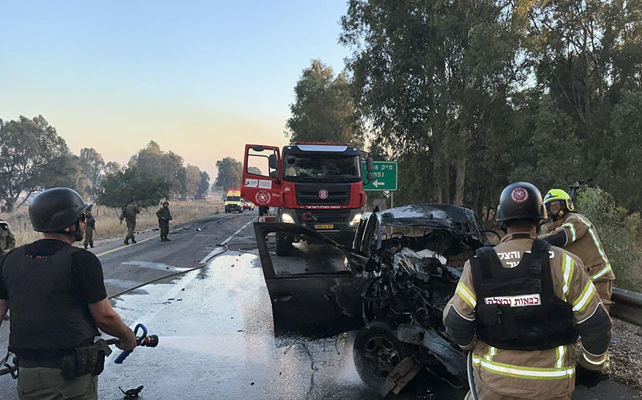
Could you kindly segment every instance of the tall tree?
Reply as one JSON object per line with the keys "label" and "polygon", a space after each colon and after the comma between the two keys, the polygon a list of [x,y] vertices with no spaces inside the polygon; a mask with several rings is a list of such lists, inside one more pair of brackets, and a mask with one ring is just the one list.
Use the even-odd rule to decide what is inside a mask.
{"label": "tall tree", "polygon": [[171,197],[185,198],[187,191],[186,169],[183,165],[183,158],[177,154],[172,152],[163,152],[158,144],[151,140],[146,147],[130,158],[129,166],[137,166],[141,172],[151,177],[158,178],[167,178],[171,183]]}
{"label": "tall tree", "polygon": [[215,183],[215,187],[225,190],[237,188],[240,186],[242,177],[242,163],[230,157],[226,157],[216,162],[216,166],[218,170],[218,174]]}
{"label": "tall tree", "polygon": [[341,73],[335,77],[332,68],[325,65],[319,60],[313,60],[310,67],[303,70],[303,73],[295,88],[296,102],[290,105],[292,115],[288,120],[286,134],[292,143],[299,141],[312,141],[344,143],[360,146],[363,140],[363,129],[350,94],[350,84],[345,74]]}
{"label": "tall tree", "polygon": [[131,166],[122,170],[118,170],[113,173],[106,174],[103,180],[101,193],[98,196],[98,202],[107,206],[121,208],[134,198],[141,207],[148,207],[156,205],[164,198],[168,198],[171,190],[171,181],[167,177],[152,175],[136,166]]}
{"label": "tall tree", "polygon": [[467,171],[477,169],[475,165],[469,166],[471,150],[478,134],[493,135],[493,115],[504,107],[511,90],[522,77],[519,72],[522,62],[518,54],[519,37],[516,33],[523,27],[523,21],[511,10],[509,1],[483,1],[443,2],[434,0],[393,2],[382,0],[350,0],[347,15],[342,18],[343,33],[341,41],[355,50],[347,66],[354,75],[354,87],[357,107],[367,119],[374,135],[379,136],[382,144],[398,157],[405,153],[422,155],[431,159],[434,192],[433,199],[440,202],[450,202],[453,192],[455,203],[464,203]]}
{"label": "tall tree", "polygon": [[199,167],[188,164],[186,168],[186,197],[192,199],[196,198],[201,181],[201,172]]}
{"label": "tall tree", "polygon": [[99,189],[102,177],[105,171],[105,163],[101,154],[92,148],[82,148],[80,154],[79,161],[79,167],[80,165],[82,175],[88,180],[89,186],[85,191],[91,196],[92,200],[95,200]]}
{"label": "tall tree", "polygon": [[198,199],[205,199],[209,190],[210,186],[210,178],[207,172],[205,171],[201,171],[200,176],[200,181],[197,192],[195,198]]}
{"label": "tall tree", "polygon": [[34,191],[50,187],[57,184],[73,184],[76,170],[73,166],[72,155],[69,150],[64,139],[59,136],[56,130],[41,115],[32,119],[20,116],[19,120],[4,122],[0,119],[0,198],[4,199],[6,203],[5,207],[9,212],[21,206]]}

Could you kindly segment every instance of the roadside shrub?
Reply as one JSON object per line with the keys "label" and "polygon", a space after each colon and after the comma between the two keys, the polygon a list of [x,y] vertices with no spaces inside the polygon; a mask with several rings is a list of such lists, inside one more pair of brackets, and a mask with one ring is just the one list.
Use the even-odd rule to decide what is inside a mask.
{"label": "roadside shrub", "polygon": [[617,206],[612,195],[599,188],[584,188],[578,194],[576,211],[588,218],[595,226],[606,253],[610,261],[616,277],[615,285],[622,288],[637,291],[642,291],[642,250],[640,246],[642,242],[642,237],[641,233],[642,221],[639,213],[629,214],[626,208]]}

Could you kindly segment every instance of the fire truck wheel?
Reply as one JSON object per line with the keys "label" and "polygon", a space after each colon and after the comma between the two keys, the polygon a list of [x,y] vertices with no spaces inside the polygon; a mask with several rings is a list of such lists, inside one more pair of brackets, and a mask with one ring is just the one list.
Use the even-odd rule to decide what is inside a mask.
{"label": "fire truck wheel", "polygon": [[292,254],[293,248],[293,238],[284,234],[280,233],[276,233],[276,252],[277,256],[288,256]]}

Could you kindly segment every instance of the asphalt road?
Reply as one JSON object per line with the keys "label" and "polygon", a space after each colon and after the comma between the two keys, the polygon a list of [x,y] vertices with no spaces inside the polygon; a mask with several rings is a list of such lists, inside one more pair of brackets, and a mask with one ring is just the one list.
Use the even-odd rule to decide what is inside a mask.
{"label": "asphalt road", "polygon": [[[108,360],[106,369],[99,379],[99,398],[108,400],[124,398],[118,387],[128,390],[144,384],[141,399],[374,399],[378,394],[361,383],[352,360],[352,342],[355,335],[350,333],[333,338],[314,341],[299,339],[275,339],[269,297],[258,258],[251,223],[256,213],[217,215],[210,221],[178,229],[170,235],[171,242],[160,243],[157,231],[138,235],[139,244],[124,247],[120,240],[100,245],[93,249],[102,261],[108,292],[112,295],[147,282],[208,263],[205,267],[150,284],[116,297],[112,303],[128,325],[144,322],[151,332],[160,336],[159,348],[139,348],[121,365],[113,364],[117,351]],[[608,380],[591,391],[579,390],[573,395],[573,400],[631,399],[641,395]],[[406,399],[430,399],[422,383],[434,380],[426,373],[400,397]],[[0,380],[0,399],[16,399],[15,381],[4,375]],[[462,392],[438,384],[433,387],[434,399],[462,399]],[[8,337],[8,323],[0,327],[0,348],[5,348]],[[230,249],[221,254],[221,242],[226,243]]]}

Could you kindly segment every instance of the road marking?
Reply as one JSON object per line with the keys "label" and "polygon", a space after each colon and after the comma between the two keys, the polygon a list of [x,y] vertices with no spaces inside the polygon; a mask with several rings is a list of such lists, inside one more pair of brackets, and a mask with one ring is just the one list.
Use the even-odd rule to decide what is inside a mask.
{"label": "road marking", "polygon": [[153,239],[157,239],[159,237],[155,236],[152,236],[154,237],[146,238],[148,239],[139,240],[135,243],[133,243],[129,245],[125,245],[105,252],[96,255],[96,257],[100,257],[117,251],[122,249],[129,248],[138,244],[140,244]]}
{"label": "road marking", "polygon": [[[137,243],[133,243],[130,245],[125,245],[96,255],[96,257],[100,257],[129,247],[154,239],[158,238],[158,236],[154,236],[149,238],[137,241]],[[212,221],[216,220],[217,221],[225,220],[228,219],[227,216],[220,216],[222,217],[212,219]],[[170,232],[173,233],[186,229],[186,227],[182,227]]]}
{"label": "road marking", "polygon": [[250,221],[226,239],[221,243],[221,247],[216,248],[213,250],[199,262],[201,263],[199,264],[203,264],[208,262],[208,260],[223,252],[225,249],[224,250],[225,245],[248,226],[255,221],[256,221],[257,217],[255,217]]}
{"label": "road marking", "polygon": [[108,285],[126,289],[127,288],[133,287],[141,283],[137,281],[126,280],[116,279],[104,279],[105,286],[106,285]]}
{"label": "road marking", "polygon": [[178,271],[190,269],[191,268],[185,267],[177,267],[161,263],[157,263],[144,261],[127,261],[120,264],[125,265],[131,265],[149,269],[165,270]]}
{"label": "road marking", "polygon": [[252,223],[258,218],[256,217],[250,221],[238,230],[224,241],[220,244],[225,245],[248,226]]}

